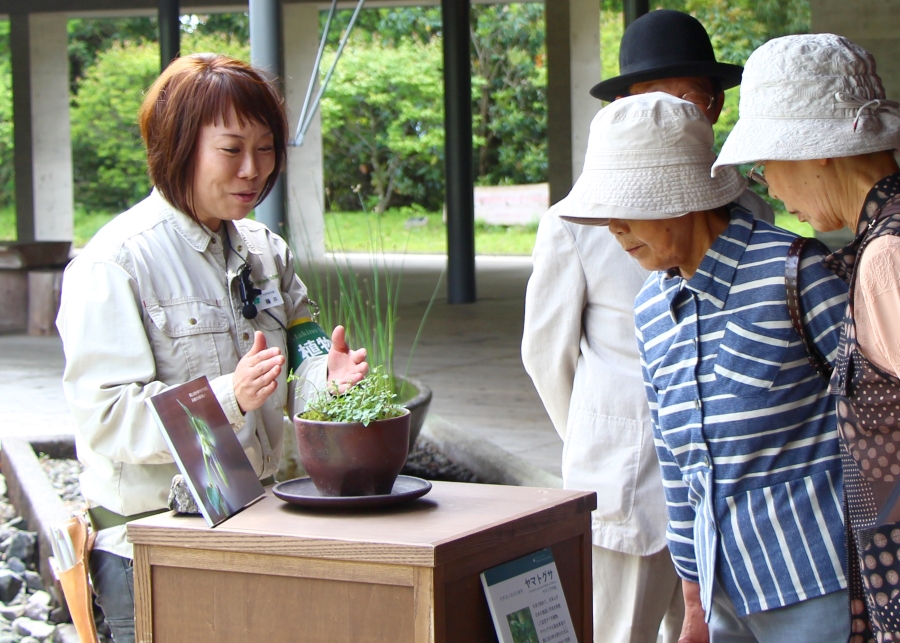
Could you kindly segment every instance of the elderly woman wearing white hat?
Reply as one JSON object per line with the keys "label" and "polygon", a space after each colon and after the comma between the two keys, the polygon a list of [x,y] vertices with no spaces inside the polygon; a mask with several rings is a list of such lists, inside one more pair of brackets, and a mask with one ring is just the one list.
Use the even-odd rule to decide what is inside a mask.
{"label": "elderly woman wearing white hat", "polygon": [[740,118],[713,169],[717,174],[736,164],[756,163],[750,175],[768,188],[771,195],[782,200],[788,210],[820,231],[832,231],[847,227],[857,235],[851,243],[826,259],[826,265],[850,284],[850,297],[831,389],[837,396],[838,425],[844,446],[845,518],[851,531],[847,560],[853,615],[851,642],[900,640],[900,510],[897,505],[900,486],[900,323],[900,171],[893,155],[900,145],[900,104],[887,100],[871,54],[846,39],[829,33],[773,39],[755,51],[747,61],[740,105]]}
{"label": "elderly woman wearing white hat", "polygon": [[[841,505],[841,471],[833,398],[807,359],[807,350],[790,322],[784,278],[785,259],[795,235],[760,221],[735,202],[747,184],[733,168],[711,178],[713,129],[694,105],[658,92],[621,99],[602,109],[592,124],[585,169],[569,196],[582,204],[573,222],[608,226],[626,252],[652,273],[635,301],[636,328],[669,514],[668,546],[684,585],[687,613],[681,642],[845,643],[849,629],[842,555],[845,546]],[[846,285],[820,265],[821,254],[810,253],[798,269],[806,326],[822,354],[832,358],[837,354],[837,333],[846,299]]]}

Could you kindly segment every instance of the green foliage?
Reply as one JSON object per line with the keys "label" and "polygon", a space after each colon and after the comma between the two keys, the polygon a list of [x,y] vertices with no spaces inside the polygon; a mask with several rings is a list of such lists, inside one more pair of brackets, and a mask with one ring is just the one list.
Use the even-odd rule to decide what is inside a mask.
{"label": "green foliage", "polygon": [[548,168],[547,145],[547,73],[544,28],[544,7],[539,4],[517,4],[513,5],[478,5],[473,10],[472,46],[473,54],[472,68],[475,99],[473,127],[476,138],[476,175],[479,184],[488,185],[535,183],[546,181]]}
{"label": "green foliage", "polygon": [[[250,49],[249,42],[241,30],[240,22],[225,32],[211,32],[205,28],[198,28],[191,32],[182,34],[181,51],[183,55],[194,53],[211,52],[229,56],[246,61],[250,61]],[[211,24],[217,24],[214,20]],[[203,23],[205,27],[208,23]]]}
{"label": "green foliage", "polygon": [[[710,36],[718,61],[743,65],[754,50],[769,39],[789,34],[808,33],[810,23],[810,9],[809,0],[659,0],[651,4],[651,10],[664,8],[687,12],[694,16],[703,24]],[[609,78],[618,74],[618,57],[619,45],[624,28],[621,3],[617,0],[602,0],[601,36],[602,78]]]}
{"label": "green foliage", "polygon": [[811,16],[810,0],[756,0],[747,3],[753,8],[755,20],[763,24],[768,38],[779,37],[785,35],[806,33],[810,30]]}
{"label": "green foliage", "polygon": [[[443,91],[441,75],[442,54],[439,42],[422,43],[404,39],[392,48],[360,37],[354,39],[344,52],[321,105],[324,136],[325,161],[329,171],[326,181],[331,201],[346,209],[358,207],[357,186],[364,199],[374,197],[374,211],[379,214],[387,208],[395,194],[433,207],[443,200]],[[324,70],[330,65],[332,54],[324,62]]]}
{"label": "green foliage", "polygon": [[[391,204],[417,204],[432,211],[443,205],[443,90],[440,10],[432,7],[364,10],[323,102],[323,124],[327,173],[326,184],[332,208],[344,210],[360,209],[353,188],[360,184],[364,202],[379,214]],[[547,78],[543,6],[533,3],[493,6],[477,5],[472,8],[473,122],[477,183],[487,185],[541,182],[547,179]],[[428,124],[394,130],[401,136],[380,136],[368,126],[384,115],[405,122],[398,105],[390,105],[394,114],[381,112],[369,103],[366,89],[374,89],[377,100],[382,87],[400,101],[411,95],[428,103]],[[328,37],[333,52],[352,12],[338,12]],[[409,51],[425,52],[416,63],[410,65]],[[355,86],[340,89],[336,86],[349,81]],[[441,145],[432,147],[431,133]]]}
{"label": "green foliage", "polygon": [[781,203],[777,202],[775,209],[776,215],[775,224],[784,229],[805,237],[811,237],[815,236],[815,230],[807,223],[799,221],[796,215],[791,214],[785,211]]}
{"label": "green foliage", "polygon": [[[358,422],[366,426],[374,421],[393,418],[403,415],[405,409],[395,401],[397,396],[392,392],[388,375],[382,372],[380,368],[376,367],[358,384],[350,388],[344,394],[333,394],[331,390],[320,390],[307,404],[306,411],[299,416],[306,420],[354,423]],[[339,383],[332,381],[332,389],[336,389]]]}
{"label": "green foliage", "polygon": [[[242,13],[214,14],[195,14],[182,16],[182,31],[187,34],[216,39],[222,38],[228,43],[236,44],[245,48],[249,48],[249,15],[247,11]],[[183,43],[190,42],[191,38],[188,36],[183,39]],[[225,53],[215,49],[208,49],[217,53]],[[242,56],[241,59],[249,59]]]}
{"label": "green foliage", "polygon": [[88,210],[76,204],[74,216],[73,245],[76,247],[84,247],[96,233],[105,225],[115,217],[117,213]]}
{"label": "green foliage", "polygon": [[[68,48],[71,90],[75,94],[89,67],[93,65],[101,54],[117,44],[128,43],[141,44],[156,43],[158,38],[157,19],[149,17],[121,19],[73,19],[68,21],[69,44]],[[214,36],[229,41],[234,40],[245,45],[249,42],[249,19],[246,12],[241,13],[182,16],[183,43],[193,35]],[[208,51],[219,51],[214,47]]]}
{"label": "green foliage", "polygon": [[87,208],[105,211],[121,211],[136,203],[149,192],[150,184],[146,169],[146,157],[137,122],[137,113],[143,98],[143,92],[159,74],[159,49],[155,43],[117,43],[98,55],[95,64],[88,68],[73,102],[71,113],[75,202]]}
{"label": "green foliage", "polygon": [[601,39],[601,76],[603,80],[619,75],[619,52],[621,39],[624,32],[624,24],[620,5],[614,10],[604,9],[601,13],[600,35]]}
{"label": "green foliage", "polygon": [[740,93],[739,87],[728,89],[725,93],[725,101],[718,120],[713,126],[715,137],[714,148],[718,154],[728,135],[732,130],[738,119],[738,109]]}
{"label": "green foliage", "polygon": [[711,38],[718,60],[738,64],[744,64],[752,51],[768,40],[785,35],[809,32],[810,10],[809,0],[660,0],[653,8],[666,8],[684,11],[693,15],[705,26]]}
{"label": "green foliage", "polygon": [[[377,219],[384,251],[388,253],[418,253],[447,254],[447,229],[440,212],[429,212],[415,205],[401,208],[391,208]],[[372,225],[371,216],[361,212],[332,212],[325,213],[326,228],[329,232],[326,238],[326,249],[330,252],[368,252],[371,247],[370,229]],[[475,221],[475,241],[477,254],[500,255],[530,255],[533,249],[536,226],[491,226]],[[413,217],[420,224],[407,229],[407,222]]]}
{"label": "green foliage", "polygon": [[[400,42],[412,39],[423,44],[440,37],[442,30],[442,18],[440,8],[417,7],[397,9],[366,9],[360,13],[355,28],[355,36],[370,42],[375,39],[386,46],[397,46]],[[350,21],[353,10],[336,11],[328,37],[328,46],[333,49],[337,47],[341,37]],[[324,31],[328,12],[323,10],[320,14],[320,32]]]}
{"label": "green foliage", "polygon": [[[443,148],[442,25],[440,8],[433,7],[364,10],[324,101],[323,114],[327,193],[335,210],[359,210],[359,199],[352,188],[360,184],[363,201],[379,213],[391,204],[435,211],[443,207]],[[72,107],[72,128],[76,202],[90,213],[121,211],[143,197],[150,188],[135,117],[144,91],[158,74],[157,26],[155,18],[73,19],[68,22]],[[472,6],[472,56],[476,181],[483,185],[547,180],[546,63],[543,8],[538,2]],[[671,8],[691,12],[709,29],[719,59],[742,65],[753,48],[772,37],[809,31],[809,0],[658,0],[651,8]],[[189,15],[182,18],[182,52],[216,51],[248,59],[249,20],[246,13]],[[8,20],[0,22],[0,207],[14,203],[12,107]],[[601,24],[602,77],[618,74],[618,49],[623,27],[620,0],[603,0]],[[718,147],[737,119],[738,90],[728,92],[725,108],[715,129]],[[331,56],[352,12],[339,11],[328,38]],[[328,12],[319,13],[322,27]]]}
{"label": "green foliage", "polygon": [[16,228],[16,224],[15,207],[11,203],[10,205],[0,206],[0,242],[11,241],[15,241],[17,237]]}
{"label": "green foliage", "polygon": [[688,0],[686,10],[694,15],[706,27],[719,61],[742,65],[753,51],[768,39],[766,27],[757,20],[752,3],[742,0]]}
{"label": "green foliage", "polygon": [[11,63],[9,45],[9,21],[0,21],[0,207],[14,204],[14,166],[12,84]]}
{"label": "green foliage", "polygon": [[72,19],[67,22],[69,40],[68,51],[71,93],[77,93],[80,83],[91,66],[95,64],[99,55],[113,46],[124,42],[137,43],[155,42],[158,36],[157,21],[148,17],[125,19]]}

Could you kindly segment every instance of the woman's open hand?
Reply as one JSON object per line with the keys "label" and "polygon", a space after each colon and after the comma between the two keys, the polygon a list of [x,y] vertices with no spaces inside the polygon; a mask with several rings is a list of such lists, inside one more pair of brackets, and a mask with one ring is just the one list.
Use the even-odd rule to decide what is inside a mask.
{"label": "woman's open hand", "polygon": [[346,341],[344,326],[337,325],[334,329],[332,335],[332,346],[327,358],[327,381],[330,386],[333,382],[337,382],[337,393],[344,393],[352,386],[360,382],[368,372],[369,366],[365,360],[366,356],[366,349],[351,350]]}
{"label": "woman's open hand", "polygon": [[278,347],[268,348],[264,334],[259,331],[255,331],[253,347],[244,355],[238,363],[233,376],[233,386],[236,399],[240,408],[243,413],[259,408],[277,388],[277,379],[285,362],[285,358]]}

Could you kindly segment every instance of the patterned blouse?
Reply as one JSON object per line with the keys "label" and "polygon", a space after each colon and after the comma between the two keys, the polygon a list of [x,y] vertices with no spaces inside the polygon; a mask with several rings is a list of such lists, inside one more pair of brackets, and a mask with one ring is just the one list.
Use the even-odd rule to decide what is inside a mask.
{"label": "patterned blouse", "polygon": [[868,245],[879,237],[900,236],[900,173],[880,180],[869,192],[860,215],[855,240],[827,258],[825,265],[850,284],[850,301],[847,307],[831,388],[837,399],[838,425],[841,439],[845,488],[844,512],[848,528],[847,570],[851,601],[852,627],[851,643],[900,641],[900,498],[900,428],[896,425],[900,404],[900,379],[882,370],[863,354],[858,343],[855,320],[856,289],[859,279],[856,269]]}

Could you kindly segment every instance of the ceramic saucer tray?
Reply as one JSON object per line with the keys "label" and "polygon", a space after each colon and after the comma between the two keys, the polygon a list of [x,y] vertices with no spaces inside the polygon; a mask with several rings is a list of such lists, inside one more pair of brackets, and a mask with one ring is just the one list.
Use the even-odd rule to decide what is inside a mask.
{"label": "ceramic saucer tray", "polygon": [[366,496],[340,496],[336,497],[320,495],[312,481],[309,477],[300,478],[279,483],[274,486],[272,490],[275,496],[288,503],[304,507],[321,508],[337,508],[356,509],[381,507],[399,504],[418,498],[428,493],[432,489],[432,484],[425,480],[410,476],[400,475],[396,480],[390,494]]}

